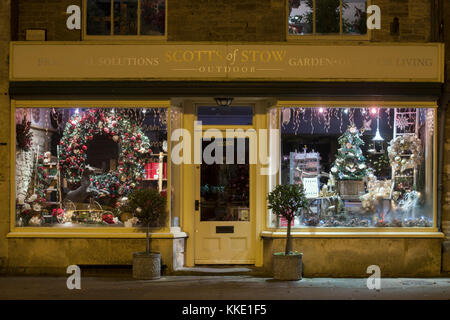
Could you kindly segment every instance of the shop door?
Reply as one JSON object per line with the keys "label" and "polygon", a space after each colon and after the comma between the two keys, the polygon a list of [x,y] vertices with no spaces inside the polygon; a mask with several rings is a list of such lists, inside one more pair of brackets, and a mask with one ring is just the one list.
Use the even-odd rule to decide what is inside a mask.
{"label": "shop door", "polygon": [[[230,139],[219,140],[215,139],[203,139],[201,144],[202,164],[196,166],[196,199],[195,224],[195,264],[254,264],[254,243],[252,235],[254,218],[251,192],[253,188],[251,183],[254,173],[254,165],[249,164],[250,139],[237,136]],[[211,159],[206,159],[205,155],[213,155],[216,160],[222,157],[222,161],[211,163]],[[211,152],[215,145],[215,151]],[[219,153],[217,158],[215,152]]]}

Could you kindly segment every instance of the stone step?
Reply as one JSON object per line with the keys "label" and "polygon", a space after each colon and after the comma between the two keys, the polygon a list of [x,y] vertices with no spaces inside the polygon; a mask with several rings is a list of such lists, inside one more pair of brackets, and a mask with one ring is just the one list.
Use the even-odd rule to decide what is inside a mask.
{"label": "stone step", "polygon": [[222,265],[218,266],[204,265],[206,266],[184,267],[180,268],[170,274],[175,275],[193,275],[216,276],[233,276],[242,275],[255,276],[260,274],[264,274],[264,271],[259,269],[252,266],[226,266]]}

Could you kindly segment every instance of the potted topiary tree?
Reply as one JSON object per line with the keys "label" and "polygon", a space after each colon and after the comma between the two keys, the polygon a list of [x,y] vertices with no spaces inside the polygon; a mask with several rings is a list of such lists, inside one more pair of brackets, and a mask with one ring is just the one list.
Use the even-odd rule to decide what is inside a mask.
{"label": "potted topiary tree", "polygon": [[269,193],[267,198],[268,202],[268,208],[272,210],[278,217],[284,217],[287,221],[287,236],[285,250],[284,252],[273,253],[273,266],[274,278],[280,280],[300,280],[302,276],[302,253],[293,252],[292,247],[291,224],[295,216],[299,216],[301,214],[302,210],[308,208],[309,202],[306,197],[303,185],[292,184],[294,185],[278,185]]}
{"label": "potted topiary tree", "polygon": [[134,214],[139,220],[142,226],[146,227],[146,252],[137,252],[133,254],[133,278],[140,279],[158,279],[161,275],[161,258],[159,252],[150,252],[150,226],[156,226],[162,217],[164,217],[166,210],[166,197],[162,195],[155,189],[136,189],[128,196],[128,204]]}

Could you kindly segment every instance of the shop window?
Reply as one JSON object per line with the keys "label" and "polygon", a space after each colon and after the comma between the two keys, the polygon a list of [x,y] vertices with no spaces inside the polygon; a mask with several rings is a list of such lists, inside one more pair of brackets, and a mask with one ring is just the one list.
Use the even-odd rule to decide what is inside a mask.
{"label": "shop window", "polygon": [[165,0],[86,0],[86,35],[105,35],[128,36],[163,36],[165,33],[165,23],[166,7]]}
{"label": "shop window", "polygon": [[[303,186],[309,201],[309,208],[295,218],[294,227],[361,227],[425,228],[434,227],[435,197],[436,188],[435,181],[435,108],[375,107],[366,107],[356,108],[317,106],[319,107],[287,107],[279,108],[279,118],[281,157],[280,161],[279,184],[299,184]],[[287,222],[271,216],[272,226],[285,227]]]}
{"label": "shop window", "polygon": [[[15,213],[16,227],[88,227],[128,227],[139,226],[139,222],[130,208],[128,198],[136,189],[157,189],[163,197],[170,196],[168,180],[168,155],[167,132],[168,108],[34,108],[16,108],[16,120]],[[168,210],[152,227],[165,227],[170,213],[170,205]]]}
{"label": "shop window", "polygon": [[366,12],[367,0],[308,0],[304,1],[296,0],[289,0],[289,35],[363,35],[367,34],[366,17]]}

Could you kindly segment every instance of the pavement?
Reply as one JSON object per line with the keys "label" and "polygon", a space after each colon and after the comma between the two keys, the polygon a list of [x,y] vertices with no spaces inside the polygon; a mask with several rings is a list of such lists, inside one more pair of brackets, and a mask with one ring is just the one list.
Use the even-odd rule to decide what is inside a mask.
{"label": "pavement", "polygon": [[81,275],[81,289],[68,290],[66,282],[68,277],[38,276],[0,276],[0,300],[30,299],[47,300],[59,299],[66,300],[78,299],[87,300],[97,299],[117,300],[245,300],[345,300],[413,300],[417,299],[434,300],[450,300],[450,278],[381,278],[381,290],[368,290],[367,285],[367,279],[337,278],[305,278],[299,281],[277,281],[271,278],[251,275],[186,275],[164,276],[157,280],[132,280],[131,273],[125,274],[102,276]]}

